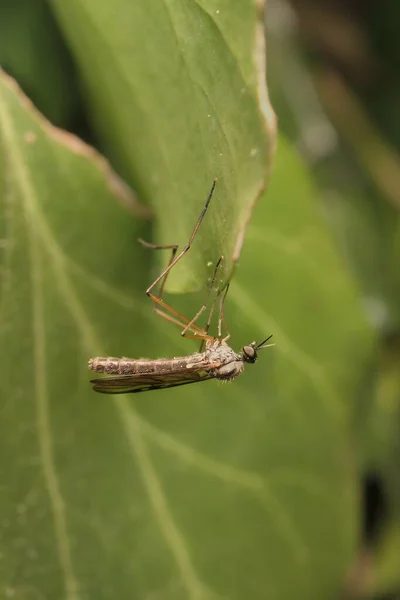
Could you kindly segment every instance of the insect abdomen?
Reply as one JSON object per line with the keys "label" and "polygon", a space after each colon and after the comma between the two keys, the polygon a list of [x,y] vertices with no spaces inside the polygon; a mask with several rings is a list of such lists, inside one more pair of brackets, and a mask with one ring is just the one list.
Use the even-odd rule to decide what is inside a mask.
{"label": "insect abdomen", "polygon": [[104,373],[112,375],[117,374],[123,375],[128,374],[155,373],[159,374],[166,373],[180,369],[185,370],[188,364],[193,363],[193,356],[189,357],[185,357],[172,359],[162,359],[152,360],[111,357],[99,357],[90,359],[88,365],[90,370],[100,373]]}
{"label": "insect abdomen", "polygon": [[89,360],[88,366],[90,370],[101,373],[114,374],[119,374],[132,373],[132,360],[123,358],[111,357],[98,357]]}

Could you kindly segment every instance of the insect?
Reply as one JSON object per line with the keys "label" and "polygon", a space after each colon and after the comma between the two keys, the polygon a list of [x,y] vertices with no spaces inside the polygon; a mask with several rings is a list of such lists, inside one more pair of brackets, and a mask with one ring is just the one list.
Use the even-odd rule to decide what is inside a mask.
{"label": "insect", "polygon": [[[210,203],[216,184],[214,180],[205,204],[187,243],[178,254],[178,245],[160,246],[139,240],[144,246],[154,249],[167,249],[172,250],[168,265],[145,292],[153,303],[153,308],[155,312],[169,321],[183,328],[181,333],[184,337],[200,339],[201,343],[199,352],[186,356],[166,359],[159,359],[99,357],[90,359],[88,365],[90,370],[108,375],[91,381],[94,391],[109,394],[132,393],[175,387],[213,379],[231,381],[243,372],[245,363],[256,363],[259,350],[274,345],[267,343],[272,336],[268,337],[260,343],[253,342],[242,347],[240,353],[236,353],[227,343],[230,336],[224,321],[224,303],[229,287],[228,283],[224,291],[219,290],[212,301],[206,325],[203,330],[196,322],[206,309],[217,278],[218,272],[224,260],[223,256],[217,261],[205,301],[195,316],[190,321],[167,304],[162,298],[163,291],[168,275],[172,269],[190,249]],[[216,303],[219,302],[219,309],[217,337],[210,335],[209,330]],[[223,338],[222,331],[223,326],[227,334]],[[153,291],[158,284],[158,293]]]}

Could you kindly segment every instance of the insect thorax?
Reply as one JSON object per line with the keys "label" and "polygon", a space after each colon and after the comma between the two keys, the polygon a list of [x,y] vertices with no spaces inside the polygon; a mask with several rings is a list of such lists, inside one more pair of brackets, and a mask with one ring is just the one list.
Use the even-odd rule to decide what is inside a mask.
{"label": "insect thorax", "polygon": [[229,346],[223,341],[214,339],[207,343],[206,350],[207,359],[212,363],[217,363],[218,365],[211,370],[216,379],[225,380],[232,380],[241,374],[244,368],[244,362],[242,356],[238,354]]}

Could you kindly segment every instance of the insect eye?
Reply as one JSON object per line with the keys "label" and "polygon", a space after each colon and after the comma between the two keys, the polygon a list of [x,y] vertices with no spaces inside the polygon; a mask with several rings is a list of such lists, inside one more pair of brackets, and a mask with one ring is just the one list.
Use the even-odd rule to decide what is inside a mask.
{"label": "insect eye", "polygon": [[257,359],[257,353],[255,347],[251,345],[247,345],[242,348],[242,350],[243,358],[245,362],[254,363]]}

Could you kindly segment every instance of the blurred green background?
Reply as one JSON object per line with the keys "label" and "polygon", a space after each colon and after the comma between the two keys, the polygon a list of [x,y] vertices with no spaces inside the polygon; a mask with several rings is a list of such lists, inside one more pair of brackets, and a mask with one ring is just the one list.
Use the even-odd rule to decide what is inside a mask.
{"label": "blurred green background", "polygon": [[[0,589],[2,598],[202,600],[233,599],[387,599],[400,597],[400,264],[400,159],[398,1],[268,0],[267,8],[251,0],[235,3],[224,0],[148,0],[145,4],[119,0],[3,0],[0,5],[0,228]],[[190,319],[203,303],[215,261],[225,255],[219,288],[231,281],[225,309],[233,349],[273,333],[275,347],[260,352],[259,361],[229,386],[215,382],[116,398],[97,395],[91,390],[87,359],[97,355],[167,357],[195,353],[197,345],[154,314],[144,292],[167,259],[136,244],[138,235],[159,244],[186,243],[215,177],[219,178],[211,206],[191,250],[170,278],[167,301]]]}

